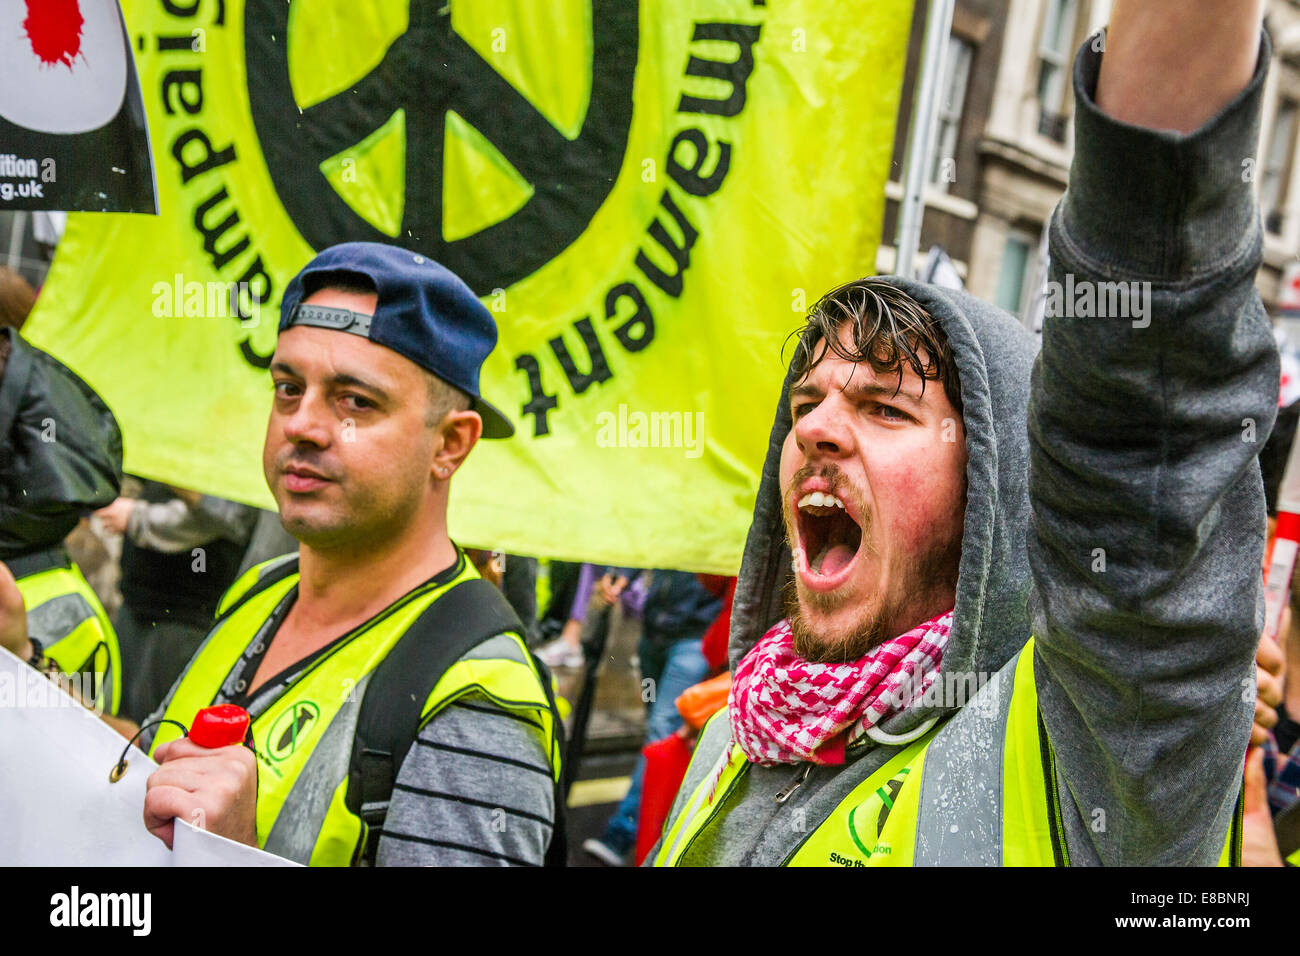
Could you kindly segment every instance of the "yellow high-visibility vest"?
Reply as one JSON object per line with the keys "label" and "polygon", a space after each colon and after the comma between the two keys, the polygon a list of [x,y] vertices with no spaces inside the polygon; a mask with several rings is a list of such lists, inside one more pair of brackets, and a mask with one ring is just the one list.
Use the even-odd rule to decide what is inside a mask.
{"label": "yellow high-visibility vest", "polygon": [[[349,865],[363,858],[370,828],[348,805],[349,765],[360,707],[373,672],[422,613],[457,584],[479,577],[471,562],[462,559],[463,570],[447,583],[428,583],[411,592],[331,646],[286,688],[280,697],[252,721],[251,730],[259,765],[256,822],[258,844],[269,852],[309,865]],[[197,711],[213,703],[222,685],[281,601],[299,581],[296,569],[258,592],[253,586],[293,554],[249,569],[221,600],[218,623],[179,680],[163,716],[189,726]],[[543,727],[556,780],[560,771],[559,739],[546,693],[522,639],[516,634],[503,634],[486,641],[447,670],[427,698],[421,712],[420,727],[451,703],[471,693],[483,694],[499,707],[525,716]],[[162,724],[150,750],[181,735],[173,725]]]}
{"label": "yellow high-visibility vest", "polygon": [[[84,702],[111,715],[117,714],[121,698],[122,665],[118,639],[102,604],[75,563],[60,548],[41,553],[34,566],[40,568],[15,579],[26,606],[29,636],[40,642],[46,655],[65,673],[88,675],[92,680],[81,687]],[[11,564],[22,573],[22,559]]]}
{"label": "yellow high-visibility vest", "polygon": [[[905,746],[854,788],[782,863],[788,866],[836,866],[987,865],[1034,866],[1069,865],[1057,788],[1055,762],[1038,714],[1031,641],[955,715]],[[682,810],[667,822],[654,866],[679,866],[696,838],[721,811],[734,787],[751,766],[740,747],[733,744],[682,804]],[[1218,865],[1240,865],[1242,804],[1240,798]],[[725,719],[726,710],[712,719]]]}

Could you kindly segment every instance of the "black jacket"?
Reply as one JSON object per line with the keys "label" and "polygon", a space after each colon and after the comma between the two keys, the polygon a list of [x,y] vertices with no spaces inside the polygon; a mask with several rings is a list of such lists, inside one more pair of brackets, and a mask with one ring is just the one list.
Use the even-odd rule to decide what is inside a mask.
{"label": "black jacket", "polygon": [[26,343],[13,329],[5,328],[0,331],[13,347],[0,381],[0,561],[61,543],[83,514],[111,503],[118,495],[122,478],[123,441],[117,421],[104,402],[86,383],[50,355]]}
{"label": "black jacket", "polygon": [[709,592],[700,582],[696,574],[677,570],[655,570],[643,610],[644,635],[650,640],[677,640],[687,638],[700,638],[720,612],[722,600]]}

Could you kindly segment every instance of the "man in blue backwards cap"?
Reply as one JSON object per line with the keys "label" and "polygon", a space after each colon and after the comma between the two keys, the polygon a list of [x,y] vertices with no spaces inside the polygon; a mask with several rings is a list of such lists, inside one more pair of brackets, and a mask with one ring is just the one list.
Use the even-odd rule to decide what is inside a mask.
{"label": "man in blue backwards cap", "polygon": [[252,717],[250,745],[205,750],[169,724],[144,729],[144,744],[162,765],[150,778],[144,811],[146,827],[170,844],[175,817],[308,865],[532,865],[563,860],[563,827],[556,824],[561,729],[545,674],[527,651],[518,619],[447,534],[450,480],[480,438],[509,438],[514,427],[479,394],[479,373],[498,336],[492,317],[462,280],[433,261],[399,248],[375,243],[345,243],[323,251],[292,280],[283,296],[278,342],[271,366],[275,394],[264,447],[264,471],[285,528],[301,542],[299,551],[251,569],[223,598],[216,625],[156,715],[190,726],[200,708],[226,703],[242,706]]}

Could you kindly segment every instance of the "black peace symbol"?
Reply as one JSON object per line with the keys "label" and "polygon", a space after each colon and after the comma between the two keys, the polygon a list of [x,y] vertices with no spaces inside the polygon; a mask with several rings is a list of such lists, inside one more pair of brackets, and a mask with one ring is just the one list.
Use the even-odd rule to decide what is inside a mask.
{"label": "black peace symbol", "polygon": [[[480,295],[507,286],[532,273],[561,252],[581,234],[612,188],[623,160],[631,118],[633,81],[637,60],[639,3],[626,0],[591,0],[592,68],[591,100],[579,135],[570,141],[451,28],[449,0],[411,0],[408,29],[388,49],[378,66],[352,87],[304,110],[294,101],[288,70],[288,3],[284,0],[247,0],[245,46],[251,113],[269,173],[281,202],[305,240],[315,249],[350,240],[393,242],[437,260],[458,274]],[[442,235],[443,124],[446,111],[453,110],[480,131],[535,189],[531,197],[511,216],[468,237],[449,242]],[[354,212],[327,182],[319,165],[373,133],[398,107],[406,110],[405,205],[399,236],[390,238]],[[555,69],[586,68],[557,62]]]}

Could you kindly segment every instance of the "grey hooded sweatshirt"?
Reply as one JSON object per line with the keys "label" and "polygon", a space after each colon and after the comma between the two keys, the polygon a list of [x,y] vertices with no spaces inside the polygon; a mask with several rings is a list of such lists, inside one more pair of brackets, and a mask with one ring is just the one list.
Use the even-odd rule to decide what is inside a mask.
{"label": "grey hooded sweatshirt", "polygon": [[[1075,63],[1076,152],[1068,189],[1050,224],[1051,280],[1072,297],[1046,320],[1041,348],[1013,317],[967,294],[889,277],[936,316],[950,341],[960,376],[968,454],[968,489],[954,623],[939,675],[995,674],[1035,635],[1034,666],[1041,717],[1056,759],[1067,850],[1075,864],[1214,864],[1220,855],[1236,804],[1254,702],[1254,656],[1262,621],[1261,569],[1265,512],[1257,456],[1275,417],[1280,370],[1269,323],[1253,284],[1262,249],[1259,218],[1243,159],[1254,156],[1269,45],[1265,36],[1253,82],[1220,115],[1191,136],[1143,130],[1107,118],[1093,102],[1101,56],[1085,43]],[[899,750],[864,737],[849,749],[845,766],[751,766],[681,858],[683,865],[779,865],[866,778]],[[792,564],[782,525],[778,462],[790,422],[788,374],[777,409],[734,603],[730,649],[732,668],[783,614],[781,598]],[[729,743],[730,725],[720,718],[708,727],[670,815],[671,821]],[[1088,283],[1140,282],[1126,317],[1094,317],[1079,296]],[[903,734],[952,708],[915,706],[880,725],[889,734]],[[808,773],[784,804],[774,798]]]}

